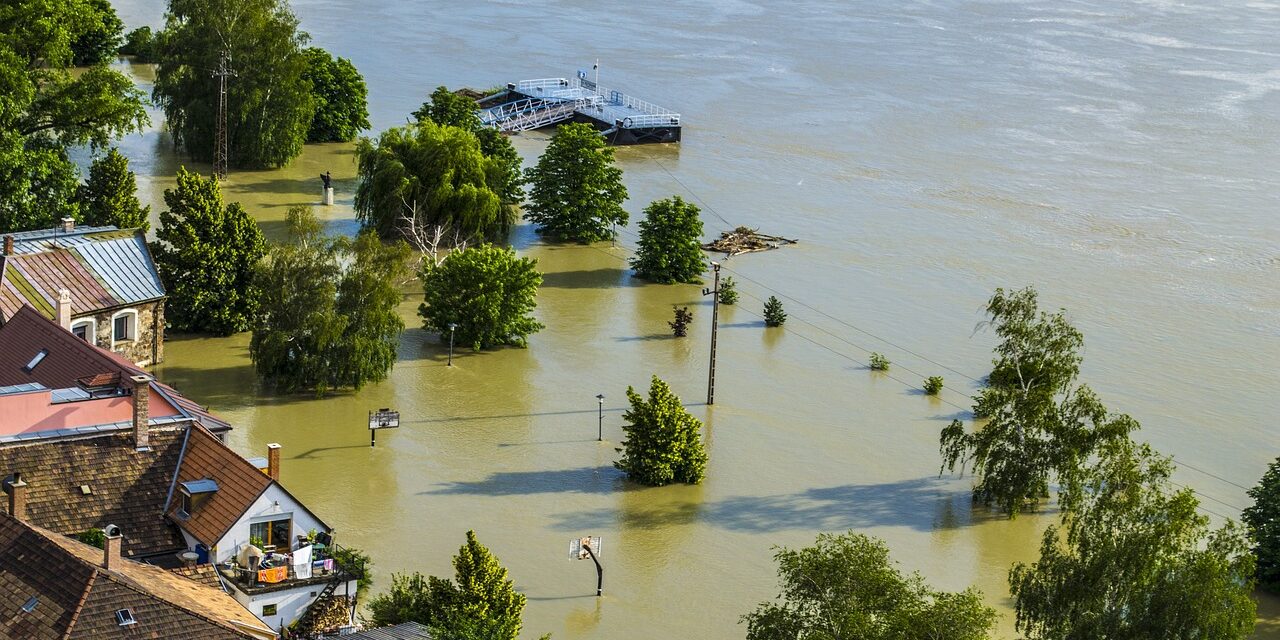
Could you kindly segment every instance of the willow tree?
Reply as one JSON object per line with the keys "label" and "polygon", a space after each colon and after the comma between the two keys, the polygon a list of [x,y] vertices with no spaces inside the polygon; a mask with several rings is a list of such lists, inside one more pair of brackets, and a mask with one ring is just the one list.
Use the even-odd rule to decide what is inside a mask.
{"label": "willow tree", "polygon": [[524,180],[521,170],[521,158],[507,136],[494,128],[483,126],[480,120],[476,101],[467,96],[449,91],[447,87],[439,86],[431,93],[428,100],[413,114],[419,121],[429,120],[437,124],[458,127],[472,132],[477,138],[483,155],[494,160],[490,165],[488,183],[506,205],[516,205],[524,200],[524,192],[522,186]]}
{"label": "willow tree", "polygon": [[1110,415],[1092,389],[1077,383],[1084,336],[1068,322],[1062,309],[1052,315],[1039,311],[1035,289],[1028,288],[1011,293],[997,288],[986,309],[999,339],[993,370],[974,410],[988,421],[979,429],[970,431],[957,419],[941,432],[940,444],[944,471],[971,468],[977,476],[973,496],[982,503],[995,506],[1011,517],[1049,497],[1049,484],[1080,468],[1104,442],[1126,439],[1139,424],[1127,415]]}
{"label": "willow tree", "polygon": [[313,120],[315,104],[311,83],[307,80],[308,62],[302,50],[309,37],[298,29],[299,22],[284,0],[169,0],[165,30],[158,36],[154,48],[157,66],[153,98],[163,109],[169,131],[192,158],[206,163],[213,159],[219,100],[219,83],[209,75],[218,68],[224,52],[235,76],[227,79],[227,127],[230,166],[246,168],[268,168],[284,166],[300,153]]}
{"label": "willow tree", "polygon": [[79,217],[79,210],[75,196],[79,174],[67,150],[85,144],[102,148],[121,135],[140,130],[147,121],[142,95],[130,78],[100,62],[73,75],[74,48],[111,19],[101,13],[101,4],[88,0],[11,0],[0,4],[0,233],[52,227],[61,216]]}
{"label": "willow tree", "polygon": [[477,139],[470,131],[425,120],[414,124],[387,130],[375,141],[363,138],[357,146],[359,182],[355,199],[356,214],[365,225],[374,229],[384,238],[398,238],[405,227],[412,225],[418,228],[440,227],[465,239],[504,240],[515,220],[514,211],[505,206],[489,182],[494,160],[483,155]]}
{"label": "willow tree", "polygon": [[1231,522],[1211,531],[1208,518],[1197,511],[1199,504],[1192,488],[1175,488],[1170,481],[1174,465],[1145,446],[1124,439],[1105,443],[1095,464],[1068,477],[1059,500],[1063,510],[1061,523],[1044,531],[1039,560],[1031,564],[1017,563],[1008,576],[1015,603],[1017,629],[1030,640],[1091,640],[1099,638],[1141,638],[1242,640],[1252,635],[1257,609],[1252,597],[1254,562],[1241,528]]}
{"label": "willow tree", "polygon": [[627,223],[628,215],[621,205],[627,199],[627,190],[622,181],[622,172],[614,163],[614,151],[591,125],[584,123],[573,123],[560,126],[536,166],[526,171],[530,190],[526,218],[538,225],[538,231],[557,239],[585,243],[610,239],[616,236],[614,225]]}

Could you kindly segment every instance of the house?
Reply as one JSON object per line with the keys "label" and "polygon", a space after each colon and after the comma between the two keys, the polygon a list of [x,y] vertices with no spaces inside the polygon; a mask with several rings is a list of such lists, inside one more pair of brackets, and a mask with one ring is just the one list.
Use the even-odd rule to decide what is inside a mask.
{"label": "house", "polygon": [[154,566],[120,557],[121,536],[114,530],[104,537],[102,550],[28,523],[22,520],[22,480],[10,482],[10,505],[7,513],[0,515],[0,636],[38,640],[93,638],[164,638],[178,640],[273,640],[279,636],[222,590]]}
{"label": "house", "polygon": [[122,358],[79,339],[28,306],[18,310],[0,330],[0,430],[0,477],[20,475],[24,489],[23,509],[30,524],[68,537],[116,525],[124,532],[120,545],[123,557],[161,567],[178,568],[193,560],[237,601],[274,630],[285,627],[321,608],[343,607],[348,625],[353,619],[357,569],[336,563],[333,530],[280,484],[280,446],[269,444],[265,464],[253,464],[226,446],[214,429],[228,430],[230,426],[168,386],[159,383]]}
{"label": "house", "polygon": [[106,227],[76,227],[71,219],[65,219],[62,227],[4,235],[0,262],[0,324],[7,323],[18,310],[28,305],[89,343],[114,352],[143,367],[162,362],[163,358],[165,291],[141,230]]}

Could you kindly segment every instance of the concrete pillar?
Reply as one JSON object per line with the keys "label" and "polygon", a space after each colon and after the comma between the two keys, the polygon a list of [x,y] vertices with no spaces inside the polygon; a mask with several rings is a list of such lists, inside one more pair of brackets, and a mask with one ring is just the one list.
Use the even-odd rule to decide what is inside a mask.
{"label": "concrete pillar", "polygon": [[323,201],[325,205],[330,205],[330,206],[334,204],[334,191],[333,187],[327,187],[323,189]]}

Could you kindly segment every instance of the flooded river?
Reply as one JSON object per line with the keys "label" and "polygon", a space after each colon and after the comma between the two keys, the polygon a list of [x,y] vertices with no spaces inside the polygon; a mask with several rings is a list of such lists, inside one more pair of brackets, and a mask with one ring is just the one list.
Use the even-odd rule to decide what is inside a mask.
{"label": "flooded river", "polygon": [[[268,441],[284,445],[283,481],[352,544],[374,555],[381,588],[394,570],[449,575],[451,557],[470,528],[498,555],[529,599],[524,628],[564,639],[741,638],[739,616],[776,593],[771,545],[806,545],[818,531],[856,530],[887,539],[896,559],[943,589],[978,586],[1002,613],[1001,635],[1013,636],[1006,580],[1010,563],[1034,559],[1047,515],[998,520],[970,508],[967,479],[938,476],[937,432],[960,411],[989,365],[993,335],[975,329],[992,289],[1035,284],[1045,305],[1066,307],[1088,341],[1083,375],[1111,407],[1140,419],[1144,438],[1181,463],[1175,479],[1200,491],[1206,512],[1234,517],[1280,444],[1274,425],[1280,376],[1280,91],[1280,7],[1266,2],[758,2],[644,3],[295,0],[293,6],[316,44],[353,60],[368,80],[374,129],[399,125],[436,85],[485,87],[525,78],[568,76],[600,59],[602,81],[683,113],[685,139],[679,146],[619,149],[635,215],[652,199],[678,193],[703,205],[708,234],[741,224],[802,240],[797,246],[727,261],[744,297],[737,307],[723,309],[715,406],[704,406],[710,311],[697,286],[650,286],[629,278],[626,263],[635,221],[615,246],[546,246],[524,225],[511,240],[546,273],[536,315],[548,326],[523,349],[458,354],[448,368],[446,350],[415,320],[420,291],[408,285],[402,311],[408,325],[394,372],[386,382],[324,399],[271,396],[256,384],[244,335],[223,339],[171,337],[158,375],[235,423],[231,444],[248,455],[263,455]],[[637,489],[612,469],[626,385],[644,386],[654,372],[667,380],[707,425],[711,463],[703,486]],[[226,189],[279,238],[288,206],[318,201],[319,173],[333,171],[339,202],[317,210],[336,232],[351,233],[355,166],[350,145],[312,146],[287,170],[233,174]],[[123,143],[155,212],[178,164],[157,118],[154,129]],[[594,568],[565,558],[570,537],[603,535],[604,599],[593,598]],[[369,448],[366,413],[381,406],[400,409],[404,425]],[[160,24],[162,0],[116,0],[126,25]],[[760,301],[777,291],[791,315],[785,331],[763,329]],[[673,304],[691,305],[697,328],[687,340],[667,337]],[[1280,637],[1277,605],[1264,600],[1260,636]],[[514,139],[528,161],[538,157],[547,137],[534,133]],[[948,387],[938,400],[915,389],[929,375],[944,375]],[[869,351],[882,352],[895,363],[887,376],[866,370]],[[604,443],[596,442],[599,393],[605,394]]]}

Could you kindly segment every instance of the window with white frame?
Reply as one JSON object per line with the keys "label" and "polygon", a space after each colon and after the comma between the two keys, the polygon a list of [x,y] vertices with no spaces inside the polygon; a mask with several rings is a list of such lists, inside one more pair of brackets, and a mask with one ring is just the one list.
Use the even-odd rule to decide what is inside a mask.
{"label": "window with white frame", "polygon": [[71,326],[71,332],[77,337],[91,344],[96,344],[96,322],[92,319],[84,319],[73,322]]}
{"label": "window with white frame", "polygon": [[129,310],[119,312],[112,317],[112,339],[113,343],[134,341],[137,337],[137,315],[136,311]]}

